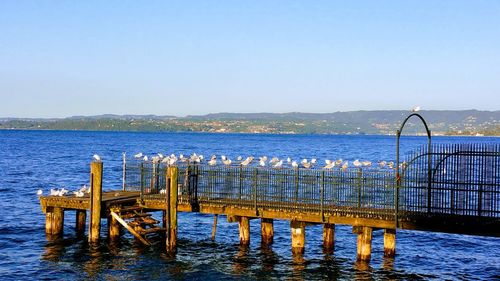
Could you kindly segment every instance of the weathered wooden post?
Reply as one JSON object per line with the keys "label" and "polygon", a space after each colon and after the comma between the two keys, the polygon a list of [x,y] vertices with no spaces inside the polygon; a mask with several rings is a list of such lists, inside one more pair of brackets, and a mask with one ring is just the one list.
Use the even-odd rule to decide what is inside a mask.
{"label": "weathered wooden post", "polygon": [[80,235],[84,234],[85,230],[86,222],[86,210],[76,210],[76,232],[79,236]]}
{"label": "weathered wooden post", "polygon": [[353,233],[357,233],[357,261],[362,261],[366,262],[370,261],[371,257],[371,250],[372,234],[372,230],[374,230],[370,227],[362,226],[354,226],[353,229]]}
{"label": "weathered wooden post", "polygon": [[239,229],[239,235],[240,245],[243,246],[248,246],[250,243],[250,222],[248,217],[238,217]]}
{"label": "weathered wooden post", "polygon": [[384,257],[392,258],[395,257],[396,249],[396,230],[394,229],[385,229],[384,232]]}
{"label": "weathered wooden post", "polygon": [[329,224],[327,223],[323,225],[323,249],[325,253],[332,253],[334,249],[335,229],[335,224]]}
{"label": "weathered wooden post", "polygon": [[[120,235],[120,224],[116,218],[110,214],[108,216],[108,235],[110,240],[113,241],[119,239]],[[120,209],[119,207],[115,207],[115,208],[110,209],[110,211],[117,213],[121,210]]]}
{"label": "weathered wooden post", "polygon": [[177,199],[178,195],[177,191],[178,187],[178,167],[174,166],[170,166],[167,170],[167,182],[170,185],[166,187],[167,194],[166,199],[167,206],[166,213],[166,229],[167,233],[166,238],[166,249],[168,253],[172,254],[176,254],[177,230]]}
{"label": "weathered wooden post", "polygon": [[91,165],[90,182],[90,209],[89,232],[89,237],[88,239],[90,243],[94,243],[98,242],[100,237],[101,219],[101,213],[102,191],[102,181],[103,163],[99,161],[92,161],[90,167]]}
{"label": "weathered wooden post", "polygon": [[48,235],[52,235],[53,216],[53,208],[51,207],[47,207],[46,212],[46,223],[45,228],[47,236]]}
{"label": "weathered wooden post", "polygon": [[216,241],[215,240],[217,225],[218,215],[216,214],[214,214],[214,218],[212,230],[212,235],[211,237],[212,241]]}
{"label": "weathered wooden post", "polygon": [[305,222],[298,221],[294,220],[292,220],[290,224],[291,224],[292,246],[292,254],[295,255],[303,255],[303,254],[305,250]]}
{"label": "weathered wooden post", "polygon": [[270,245],[273,243],[274,231],[273,219],[269,219],[263,218],[261,220],[261,244],[266,245]]}

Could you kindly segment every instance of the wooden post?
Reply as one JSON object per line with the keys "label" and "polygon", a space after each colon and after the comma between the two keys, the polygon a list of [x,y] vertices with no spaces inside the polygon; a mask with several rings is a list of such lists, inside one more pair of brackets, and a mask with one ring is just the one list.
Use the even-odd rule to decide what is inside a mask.
{"label": "wooden post", "polygon": [[249,218],[247,217],[240,217],[238,218],[239,226],[239,235],[240,245],[244,246],[248,246],[250,243],[250,227]]}
{"label": "wooden post", "polygon": [[[110,214],[108,217],[108,234],[109,238],[111,241],[119,239],[120,235],[120,224],[113,215]],[[115,212],[115,213],[119,211],[119,209],[112,209],[111,211]]]}
{"label": "wooden post", "polygon": [[332,253],[334,249],[335,229],[335,224],[329,224],[327,223],[323,225],[323,249],[325,253]]}
{"label": "wooden post", "polygon": [[357,240],[357,260],[366,262],[370,261],[371,257],[371,252],[372,232],[372,228],[363,226],[364,227],[357,227],[356,231],[358,235]]}
{"label": "wooden post", "polygon": [[84,234],[85,230],[86,220],[86,210],[76,210],[76,232],[79,236],[80,235]]}
{"label": "wooden post", "polygon": [[166,212],[167,216],[167,223],[166,232],[167,230],[166,248],[167,252],[172,254],[176,253],[177,231],[177,199],[178,195],[177,191],[178,187],[178,167],[174,166],[169,166],[167,172],[167,183],[171,184],[167,188],[167,199],[166,197],[167,204],[167,208]]}
{"label": "wooden post", "polygon": [[100,237],[101,219],[101,212],[102,190],[102,182],[103,162],[91,162],[90,187],[90,208],[89,231],[89,242],[94,243],[98,242]]}
{"label": "wooden post", "polygon": [[218,215],[216,213],[214,216],[214,219],[212,231],[212,241],[215,241],[216,232],[217,224]]}
{"label": "wooden post", "polygon": [[292,245],[292,254],[295,255],[303,255],[305,248],[305,224],[304,222],[292,220],[291,223]]}
{"label": "wooden post", "polygon": [[269,219],[263,218],[261,220],[261,244],[266,245],[270,245],[273,243],[274,229],[273,223],[273,219]]}
{"label": "wooden post", "polygon": [[395,257],[396,249],[396,230],[394,229],[385,229],[384,232],[384,257],[392,258]]}
{"label": "wooden post", "polygon": [[63,234],[64,220],[64,209],[59,207],[54,207],[53,211],[52,226],[52,235],[60,236]]}
{"label": "wooden post", "polygon": [[47,236],[48,235],[52,235],[53,216],[53,208],[51,207],[47,207],[46,214],[46,223],[45,228]]}

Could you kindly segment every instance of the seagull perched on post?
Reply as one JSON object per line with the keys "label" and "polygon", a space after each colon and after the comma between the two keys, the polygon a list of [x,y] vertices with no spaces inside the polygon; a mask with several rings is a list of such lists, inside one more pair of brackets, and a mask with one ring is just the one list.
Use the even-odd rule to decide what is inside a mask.
{"label": "seagull perched on post", "polygon": [[93,157],[94,160],[98,162],[101,162],[101,158],[98,154],[94,154]]}
{"label": "seagull perched on post", "polygon": [[39,189],[37,192],[37,196],[41,196],[43,193],[42,189]]}

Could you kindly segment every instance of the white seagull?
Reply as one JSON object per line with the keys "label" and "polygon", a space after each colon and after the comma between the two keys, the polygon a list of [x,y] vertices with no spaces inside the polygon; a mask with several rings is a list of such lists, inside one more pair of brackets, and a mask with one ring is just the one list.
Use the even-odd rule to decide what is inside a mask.
{"label": "white seagull", "polygon": [[101,162],[101,158],[98,154],[94,154],[93,157],[94,160],[98,162]]}
{"label": "white seagull", "polygon": [[43,192],[42,189],[39,189],[37,192],[37,196],[42,196]]}
{"label": "white seagull", "polygon": [[412,107],[411,112],[416,112],[420,111],[420,106],[417,106],[413,108]]}
{"label": "white seagull", "polygon": [[143,157],[143,154],[142,153],[138,153],[134,155],[134,158],[139,159]]}

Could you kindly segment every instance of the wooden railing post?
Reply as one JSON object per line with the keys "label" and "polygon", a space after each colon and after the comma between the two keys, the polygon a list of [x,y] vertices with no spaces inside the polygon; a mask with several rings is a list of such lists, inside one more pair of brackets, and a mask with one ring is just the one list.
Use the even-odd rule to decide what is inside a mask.
{"label": "wooden railing post", "polygon": [[166,229],[167,233],[166,238],[166,248],[167,252],[171,254],[175,254],[177,250],[176,248],[177,236],[177,216],[178,178],[178,167],[174,166],[170,166],[167,170],[167,182],[170,185],[166,187],[167,194],[166,201],[167,205],[166,214]]}
{"label": "wooden railing post", "polygon": [[102,191],[102,181],[103,163],[99,161],[93,161],[90,166],[91,170],[90,177],[90,209],[89,232],[89,237],[88,239],[90,243],[94,243],[99,241],[100,236],[101,220],[101,213]]}

